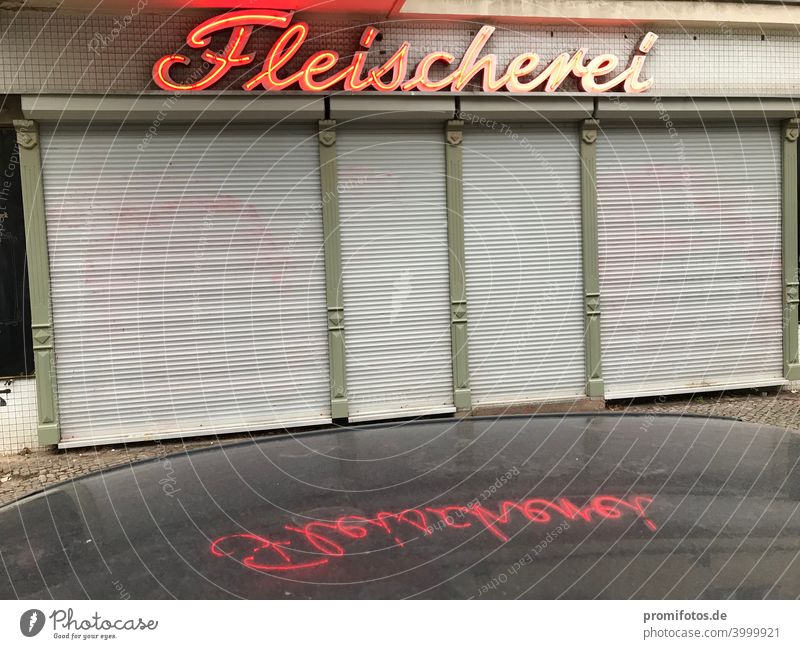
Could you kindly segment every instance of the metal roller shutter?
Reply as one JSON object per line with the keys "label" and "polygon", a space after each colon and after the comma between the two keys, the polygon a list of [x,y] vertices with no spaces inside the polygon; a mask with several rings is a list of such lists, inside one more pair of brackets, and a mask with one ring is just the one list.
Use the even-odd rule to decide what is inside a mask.
{"label": "metal roller shutter", "polygon": [[577,126],[513,126],[511,132],[482,129],[466,129],[464,143],[464,200],[466,272],[469,321],[469,358],[473,404],[494,403],[576,397],[585,393],[583,301],[581,247],[580,168]]}
{"label": "metal roller shutter", "polygon": [[351,420],[385,418],[427,413],[453,412],[449,300],[447,228],[443,126],[403,126],[343,127],[336,132],[338,161],[349,410]]}
{"label": "metal roller shutter", "polygon": [[247,128],[161,128],[148,140],[145,126],[121,128],[42,128],[42,146],[56,348],[58,390],[63,446],[169,436],[231,432],[330,421],[325,292],[317,137],[313,127]]}
{"label": "metal roller shutter", "polygon": [[781,206],[781,149],[778,129],[762,125],[728,126],[664,128],[606,128],[598,142],[599,220],[603,366],[607,397],[623,397],[782,383]]}

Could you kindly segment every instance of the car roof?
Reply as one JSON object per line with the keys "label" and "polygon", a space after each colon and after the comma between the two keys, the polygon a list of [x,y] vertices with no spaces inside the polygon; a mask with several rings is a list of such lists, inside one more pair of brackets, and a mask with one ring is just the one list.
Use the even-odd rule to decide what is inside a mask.
{"label": "car roof", "polygon": [[0,509],[0,597],[117,598],[122,590],[133,598],[595,598],[798,597],[797,556],[800,437],[792,431],[719,418],[599,413],[584,414],[433,419],[333,428],[307,433],[253,438],[248,441],[170,455],[93,474],[46,489]]}

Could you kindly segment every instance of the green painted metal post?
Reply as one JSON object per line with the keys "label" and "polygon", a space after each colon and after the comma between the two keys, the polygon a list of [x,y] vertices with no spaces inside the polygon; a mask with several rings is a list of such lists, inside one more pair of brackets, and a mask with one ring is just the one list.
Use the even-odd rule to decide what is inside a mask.
{"label": "green painted metal post", "polygon": [[465,277],[464,219],[463,212],[463,120],[449,120],[445,129],[446,186],[449,262],[449,279],[451,310],[451,337],[454,404],[458,410],[471,410],[471,392],[469,380],[467,334],[467,307]]}
{"label": "green painted metal post", "polygon": [[38,439],[43,445],[57,444],[60,440],[56,385],[54,340],[50,296],[50,280],[46,225],[44,205],[38,125],[32,120],[14,120],[19,151],[26,237],[27,266],[29,282],[38,415]]}
{"label": "green painted metal post", "polygon": [[800,132],[800,120],[793,119],[785,121],[782,128],[782,259],[784,291],[783,289],[783,330],[784,376],[790,380],[800,380],[800,360],[798,356],[798,303],[800,299],[800,291],[798,285],[798,136]]}
{"label": "green painted metal post", "polygon": [[596,176],[596,145],[598,134],[598,121],[591,119],[582,121],[580,137],[582,240],[582,261],[585,314],[585,340],[586,394],[590,397],[603,397],[604,391],[601,360],[600,296],[598,249],[597,195]]}
{"label": "green painted metal post", "polygon": [[342,279],[341,243],[339,223],[339,204],[335,120],[319,120],[319,145],[323,227],[329,355],[330,389],[331,413],[333,419],[348,418],[347,382],[346,375],[346,357]]}

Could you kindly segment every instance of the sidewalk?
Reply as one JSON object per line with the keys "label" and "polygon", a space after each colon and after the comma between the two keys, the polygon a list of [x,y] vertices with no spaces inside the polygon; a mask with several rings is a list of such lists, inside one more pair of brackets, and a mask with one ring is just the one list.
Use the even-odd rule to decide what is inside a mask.
{"label": "sidewalk", "polygon": [[[97,448],[74,449],[67,451],[44,451],[12,456],[0,456],[0,505],[32,491],[94,471],[187,450],[202,448],[248,439],[250,435],[237,435],[184,441],[174,440]],[[726,393],[711,393],[688,399],[684,397],[664,397],[627,401],[609,402],[606,407],[608,412],[667,413],[689,413],[710,416],[736,417],[744,421],[800,430],[800,393],[774,389],[766,391],[741,391]]]}
{"label": "sidewalk", "polygon": [[625,401],[607,402],[606,411],[617,412],[671,413],[686,413],[722,417],[735,417],[747,422],[764,424],[800,431],[800,392],[792,392],[791,390],[774,388],[765,390],[743,390],[726,393],[709,393],[688,399],[682,396],[653,398]]}

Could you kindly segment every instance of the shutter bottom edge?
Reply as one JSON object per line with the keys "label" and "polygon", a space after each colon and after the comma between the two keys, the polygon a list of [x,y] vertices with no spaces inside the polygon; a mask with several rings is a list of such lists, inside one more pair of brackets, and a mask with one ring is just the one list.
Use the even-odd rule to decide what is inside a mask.
{"label": "shutter bottom edge", "polygon": [[472,399],[473,407],[478,406],[506,406],[510,407],[520,404],[541,404],[571,400],[586,399],[587,395],[583,386],[577,389],[568,389],[530,394],[514,394],[498,396],[490,396],[484,397],[476,396],[476,391],[473,385],[472,392]]}
{"label": "shutter bottom edge", "polygon": [[332,419],[328,417],[311,417],[307,418],[270,422],[249,427],[245,424],[238,426],[223,426],[219,428],[202,427],[162,433],[147,433],[147,432],[85,437],[76,436],[61,440],[58,445],[58,449],[128,443],[134,443],[170,439],[251,433],[255,434],[281,428],[297,428],[309,426],[328,425],[332,423]]}
{"label": "shutter bottom edge", "polygon": [[763,375],[735,380],[721,380],[717,382],[711,381],[707,383],[677,385],[673,383],[667,384],[653,384],[649,386],[623,386],[609,389],[606,383],[605,400],[611,400],[644,397],[653,397],[741,389],[779,386],[788,384],[789,380],[771,375]]}
{"label": "shutter bottom edge", "polygon": [[354,414],[348,417],[348,421],[352,423],[396,419],[408,417],[428,415],[451,414],[456,412],[456,407],[452,406],[440,407],[424,407],[409,409],[373,412],[365,412]]}

